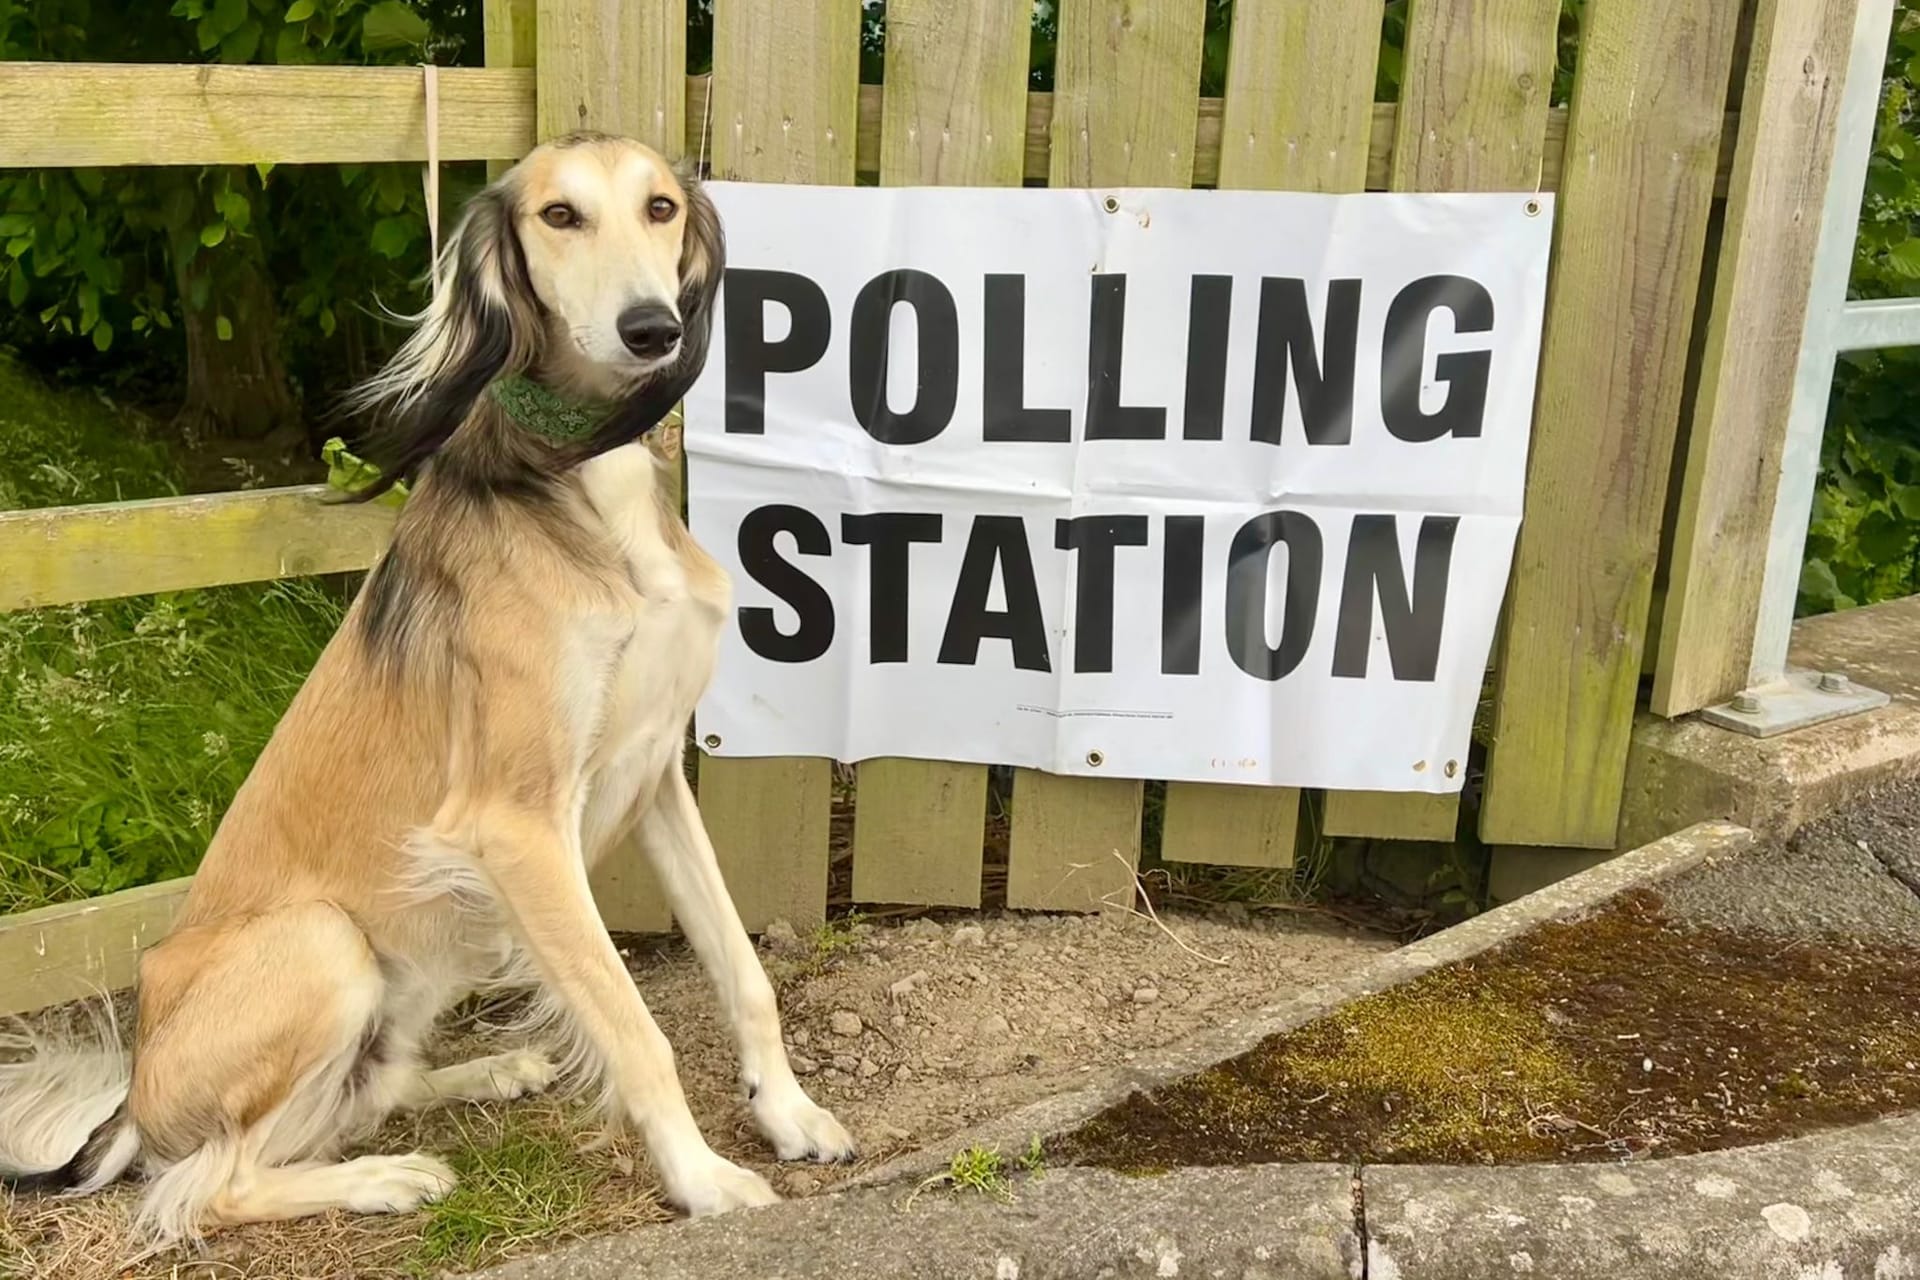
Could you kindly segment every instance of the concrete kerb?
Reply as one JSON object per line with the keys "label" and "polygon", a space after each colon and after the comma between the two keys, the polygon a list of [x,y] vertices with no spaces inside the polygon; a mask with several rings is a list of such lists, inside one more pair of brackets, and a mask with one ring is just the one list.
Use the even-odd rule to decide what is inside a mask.
{"label": "concrete kerb", "polygon": [[1050,1097],[945,1140],[940,1149],[927,1149],[881,1165],[844,1185],[861,1188],[924,1178],[946,1167],[953,1152],[976,1144],[1014,1155],[1025,1150],[1035,1135],[1045,1138],[1074,1127],[1136,1089],[1149,1089],[1248,1051],[1269,1036],[1292,1030],[1359,998],[1403,984],[1440,967],[1481,954],[1544,923],[1586,913],[1629,889],[1661,881],[1714,859],[1733,857],[1754,842],[1751,831],[1727,822],[1709,821],[1682,830],[1376,959],[1351,974],[1314,987],[1279,1004],[1241,1016],[1137,1060],[1128,1067],[1102,1075],[1080,1089]]}
{"label": "concrete kerb", "polygon": [[826,1195],[589,1241],[482,1273],[491,1280],[644,1276],[665,1280],[979,1277],[983,1280],[1231,1275],[1256,1280],[1414,1280],[1549,1275],[1567,1280],[1683,1277],[1920,1280],[1920,1116],[1900,1117],[1763,1146],[1648,1162],[1494,1167],[1289,1165],[1181,1169],[1145,1179],[1078,1167],[1017,1175],[1004,1198],[930,1186],[954,1151],[977,1142],[1017,1154],[1032,1140],[1074,1126],[1134,1087],[1149,1087],[1209,1065],[1352,1000],[1481,953],[1541,924],[1585,914],[1620,893],[1738,853],[1753,842],[1747,829],[1714,821],[1692,827],[1382,958],[1361,972],[1173,1047],[1131,1071],[945,1140],[940,1149],[893,1161]]}

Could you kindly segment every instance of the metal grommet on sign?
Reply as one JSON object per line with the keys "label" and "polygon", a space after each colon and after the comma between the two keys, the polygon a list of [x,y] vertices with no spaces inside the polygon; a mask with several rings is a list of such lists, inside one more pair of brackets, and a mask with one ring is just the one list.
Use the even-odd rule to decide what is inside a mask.
{"label": "metal grommet on sign", "polygon": [[1100,751],[1094,750],[1088,752],[1086,758],[1087,762],[1090,767],[1099,768],[1104,764],[1104,754]]}
{"label": "metal grommet on sign", "polygon": [[1537,217],[1542,211],[1542,207],[1541,203],[1538,199],[1530,198],[1524,206],[1525,212],[1528,217]]}
{"label": "metal grommet on sign", "polygon": [[1104,199],[1103,206],[1105,211],[1111,214],[1119,211],[1120,206],[1116,197],[1109,195]]}
{"label": "metal grommet on sign", "polygon": [[1458,769],[1458,760],[1448,760],[1444,767],[1445,776],[1449,778],[1456,776]]}
{"label": "metal grommet on sign", "polygon": [[703,742],[704,746],[710,750],[719,748],[722,741],[720,735],[710,733],[704,736]]}

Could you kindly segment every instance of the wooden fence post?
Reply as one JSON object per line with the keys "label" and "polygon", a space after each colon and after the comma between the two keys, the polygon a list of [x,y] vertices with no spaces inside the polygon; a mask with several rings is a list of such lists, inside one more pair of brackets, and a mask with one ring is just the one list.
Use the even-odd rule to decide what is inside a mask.
{"label": "wooden fence post", "polygon": [[1731,696],[1747,685],[1772,530],[1773,506],[1759,498],[1777,489],[1822,225],[1821,214],[1834,157],[1836,121],[1857,10],[1856,0],[1760,0],[1739,125],[1739,140],[1673,538],[1651,705],[1660,716],[1678,716]]}
{"label": "wooden fence post", "polygon": [[1615,838],[1663,511],[1724,117],[1740,0],[1588,0],[1570,124],[1562,189],[1526,502],[1499,659],[1481,838],[1490,844],[1610,847]]}

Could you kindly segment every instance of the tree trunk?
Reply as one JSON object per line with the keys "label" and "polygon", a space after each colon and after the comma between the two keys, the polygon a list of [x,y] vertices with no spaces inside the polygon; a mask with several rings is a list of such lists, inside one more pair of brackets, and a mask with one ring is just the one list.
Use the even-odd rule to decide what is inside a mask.
{"label": "tree trunk", "polygon": [[[183,307],[187,366],[186,395],[178,423],[183,431],[201,438],[258,439],[298,422],[297,402],[280,352],[276,302],[259,247],[249,242],[243,260],[223,262],[206,307]],[[195,277],[211,268],[208,254],[175,255],[176,280],[181,298],[191,297]],[[218,329],[221,315],[231,323],[231,337],[222,341]]]}

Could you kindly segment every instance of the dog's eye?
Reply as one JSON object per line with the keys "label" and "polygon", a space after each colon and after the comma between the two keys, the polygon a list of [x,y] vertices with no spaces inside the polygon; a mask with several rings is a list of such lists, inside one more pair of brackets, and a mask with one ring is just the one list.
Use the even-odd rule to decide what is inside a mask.
{"label": "dog's eye", "polygon": [[563,229],[580,226],[581,219],[577,211],[565,202],[553,202],[544,207],[540,213],[541,218],[550,226]]}
{"label": "dog's eye", "polygon": [[664,196],[654,197],[648,207],[648,212],[651,219],[657,222],[666,222],[671,220],[677,212],[677,207],[674,201]]}

